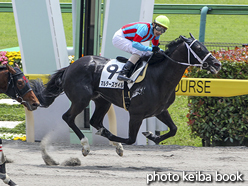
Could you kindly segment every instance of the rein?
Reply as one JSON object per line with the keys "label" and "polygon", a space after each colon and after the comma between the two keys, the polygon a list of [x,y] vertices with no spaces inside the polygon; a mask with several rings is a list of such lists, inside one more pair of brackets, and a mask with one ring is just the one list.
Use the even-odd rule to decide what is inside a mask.
{"label": "rein", "polygon": [[[185,43],[188,50],[188,63],[187,63],[176,61],[164,53],[162,53],[164,56],[173,62],[177,63],[178,64],[189,66],[198,66],[202,68],[207,68],[209,66],[207,62],[205,62],[207,58],[211,55],[213,55],[210,52],[205,56],[203,60],[201,60],[201,58],[195,53],[191,47],[192,47],[192,46],[197,40],[195,39],[190,45],[184,41],[184,43]],[[191,64],[190,57],[190,53],[197,59],[200,64]]]}

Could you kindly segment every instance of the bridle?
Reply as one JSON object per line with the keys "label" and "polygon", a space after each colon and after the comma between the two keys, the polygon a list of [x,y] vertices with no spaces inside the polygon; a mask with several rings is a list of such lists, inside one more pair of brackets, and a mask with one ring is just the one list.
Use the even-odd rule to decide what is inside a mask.
{"label": "bridle", "polygon": [[203,68],[207,68],[209,66],[207,62],[206,61],[209,56],[212,55],[210,52],[205,56],[203,60],[201,60],[201,58],[195,53],[191,47],[193,46],[193,45],[197,40],[195,39],[189,46],[189,44],[185,42],[186,46],[188,50],[188,64],[192,64],[190,62],[190,53],[194,55],[193,56],[197,59],[200,64],[193,64],[189,66],[199,66]]}
{"label": "bridle", "polygon": [[[23,96],[27,93],[32,90],[27,80],[22,77],[25,77],[21,70],[20,70],[17,68],[15,68],[15,69],[17,73],[15,74],[11,74],[9,71],[9,79],[6,92],[4,93],[11,98],[16,100],[21,103],[25,103],[27,102],[23,100]],[[25,83],[24,87],[22,89],[18,89],[16,86],[16,83],[18,79],[23,79]]]}
{"label": "bridle", "polygon": [[[175,60],[171,58],[167,55],[164,52],[163,54],[165,57],[174,62],[182,65],[191,66],[198,66],[204,69],[208,68],[209,66],[209,65],[206,61],[209,56],[212,56],[213,57],[211,53],[210,52],[202,59],[198,56],[192,48],[193,44],[198,40],[194,39],[190,44],[190,45],[186,42],[184,41],[185,44],[188,50],[188,63],[180,62]],[[197,59],[200,64],[191,64],[190,55],[191,57],[190,53],[191,54]]]}

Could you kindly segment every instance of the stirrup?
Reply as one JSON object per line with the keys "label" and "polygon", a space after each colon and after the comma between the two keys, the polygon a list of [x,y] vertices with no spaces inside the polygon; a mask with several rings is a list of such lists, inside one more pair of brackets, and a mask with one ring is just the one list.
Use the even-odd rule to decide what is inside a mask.
{"label": "stirrup", "polygon": [[120,81],[127,81],[128,83],[132,83],[135,82],[131,79],[127,77],[120,75],[118,75],[117,79]]}

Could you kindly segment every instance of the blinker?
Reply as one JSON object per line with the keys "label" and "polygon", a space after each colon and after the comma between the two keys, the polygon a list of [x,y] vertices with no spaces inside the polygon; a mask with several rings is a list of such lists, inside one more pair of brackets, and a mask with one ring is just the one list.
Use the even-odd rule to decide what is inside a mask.
{"label": "blinker", "polygon": [[[14,67],[15,71],[17,72],[16,74],[12,74],[10,73],[9,81],[7,89],[6,94],[13,99],[16,99],[21,98],[22,101],[24,99],[22,99],[25,94],[32,90],[29,84],[27,79],[24,75],[22,71],[18,68]],[[23,80],[25,84],[23,88],[22,89],[18,89],[16,85],[18,79],[23,79]]]}

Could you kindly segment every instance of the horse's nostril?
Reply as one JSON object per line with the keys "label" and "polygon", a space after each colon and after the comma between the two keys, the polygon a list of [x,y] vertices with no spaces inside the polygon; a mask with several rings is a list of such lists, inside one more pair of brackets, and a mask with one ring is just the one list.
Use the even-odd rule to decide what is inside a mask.
{"label": "horse's nostril", "polygon": [[215,63],[213,64],[217,67],[220,67],[222,65],[219,63]]}
{"label": "horse's nostril", "polygon": [[32,105],[33,107],[37,107],[41,104],[36,103],[33,103]]}

